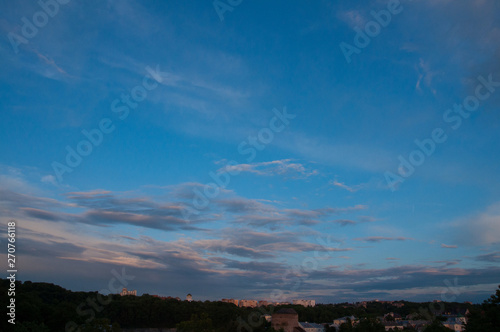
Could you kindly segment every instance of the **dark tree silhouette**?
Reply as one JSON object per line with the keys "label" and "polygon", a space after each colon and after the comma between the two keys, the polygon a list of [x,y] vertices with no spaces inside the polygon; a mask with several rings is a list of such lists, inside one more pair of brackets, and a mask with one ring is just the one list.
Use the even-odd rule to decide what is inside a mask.
{"label": "dark tree silhouette", "polygon": [[489,299],[485,300],[479,309],[472,309],[468,317],[468,321],[466,325],[466,332],[495,332],[499,331],[500,325],[500,284],[499,287],[496,291]]}

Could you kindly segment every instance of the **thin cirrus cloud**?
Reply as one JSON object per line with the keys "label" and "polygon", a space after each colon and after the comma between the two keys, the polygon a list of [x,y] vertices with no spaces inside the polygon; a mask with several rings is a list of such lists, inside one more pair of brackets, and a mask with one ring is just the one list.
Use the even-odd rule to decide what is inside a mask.
{"label": "thin cirrus cloud", "polygon": [[283,208],[279,208],[273,205],[264,203],[258,200],[239,197],[230,197],[221,199],[215,201],[216,205],[221,208],[223,212],[230,213],[235,215],[233,219],[236,222],[256,226],[264,226],[276,228],[286,225],[314,225],[325,221],[330,217],[336,215],[368,209],[368,206],[360,204],[348,207],[339,207],[335,208],[329,207],[314,209],[299,209],[295,208],[291,209]]}
{"label": "thin cirrus cloud", "polygon": [[230,240],[214,239],[209,240],[201,240],[196,243],[196,245],[209,251],[217,253],[224,253],[245,258],[260,259],[269,258],[273,258],[276,256],[270,250],[266,250],[257,248],[253,248],[249,247],[239,244],[234,243]]}
{"label": "thin cirrus cloud", "polygon": [[[354,169],[372,172],[383,172],[392,167],[392,155],[386,148],[379,146],[372,145],[371,143],[363,143],[341,144],[336,142],[332,142],[328,139],[324,137],[318,137],[314,134],[295,133],[290,139],[275,143],[286,150],[291,151],[305,159],[320,162],[326,165],[335,166],[350,167]],[[365,162],[370,159],[369,163]]]}
{"label": "thin cirrus cloud", "polygon": [[305,178],[319,174],[318,170],[312,170],[308,169],[301,163],[294,162],[290,159],[283,159],[273,161],[245,164],[227,165],[219,169],[218,172],[226,171],[231,172],[249,173],[264,176],[286,176],[294,178]]}
{"label": "thin cirrus cloud", "polygon": [[412,240],[412,238],[402,237],[393,237],[375,236],[371,236],[373,237],[356,238],[353,240],[365,242],[369,242],[376,243],[384,241],[403,241]]}
{"label": "thin cirrus cloud", "polygon": [[500,202],[497,202],[488,206],[481,211],[462,218],[446,226],[451,228],[450,233],[453,242],[460,243],[464,246],[487,245],[495,245],[500,243]]}
{"label": "thin cirrus cloud", "polygon": [[340,224],[342,226],[353,225],[357,224],[357,222],[349,219],[339,219],[330,221],[332,223]]}
{"label": "thin cirrus cloud", "polygon": [[[393,267],[370,269],[343,269],[335,268],[312,271],[308,276],[309,280],[314,281],[328,279],[335,289],[347,289],[356,292],[361,297],[366,296],[371,299],[379,294],[385,296],[393,293],[396,294],[406,293],[406,298],[418,298],[419,293],[434,294],[439,298],[443,291],[447,291],[447,287],[444,280],[459,277],[460,285],[477,284],[481,284],[486,286],[483,290],[492,287],[489,285],[496,282],[495,275],[500,269],[496,267],[463,269],[459,268],[443,268],[437,269],[424,265],[405,265]],[[464,287],[460,289],[461,294],[468,292],[468,288]]]}
{"label": "thin cirrus cloud", "polygon": [[500,263],[500,252],[497,251],[497,252],[488,253],[488,254],[479,255],[475,257],[475,260],[485,262],[496,263]]}
{"label": "thin cirrus cloud", "polygon": [[262,232],[258,232],[244,228],[237,229],[226,229],[221,232],[221,239],[208,239],[195,241],[191,244],[193,248],[201,248],[216,253],[223,253],[246,258],[260,259],[269,258],[275,258],[279,253],[306,252],[318,251],[321,252],[334,252],[351,251],[351,248],[339,248],[340,242],[334,242],[335,246],[327,246],[317,243],[307,242],[302,239],[304,233],[287,231],[268,233]]}
{"label": "thin cirrus cloud", "polygon": [[304,242],[301,238],[314,234],[314,232],[301,230],[293,231],[289,230],[269,233],[267,232],[252,230],[248,228],[239,228],[237,229],[229,228],[222,231],[221,236],[232,243],[242,245],[253,248],[266,248],[266,249],[279,247],[286,251],[290,250],[295,251],[292,247],[295,245],[301,246],[306,251],[310,250],[333,251],[338,249],[340,242],[336,240],[326,245],[316,243]]}
{"label": "thin cirrus cloud", "polygon": [[332,185],[341,188],[350,192],[353,193],[363,188],[363,186],[361,185],[349,186],[345,184],[340,182],[335,179],[329,182]]}
{"label": "thin cirrus cloud", "polygon": [[462,260],[458,259],[454,259],[456,260],[447,260],[437,261],[433,261],[433,263],[439,264],[443,264],[445,266],[450,266],[459,264]]}
{"label": "thin cirrus cloud", "polygon": [[[339,208],[324,208],[312,210],[308,210],[292,209],[285,210],[290,216],[299,221],[300,224],[311,225],[318,224],[323,222],[327,222],[327,218],[332,216],[355,211],[363,210],[369,208],[365,205],[356,205],[351,207]],[[344,226],[344,225],[351,224],[351,220],[344,219],[337,221],[333,221],[334,223],[338,223]]]}
{"label": "thin cirrus cloud", "polygon": [[329,223],[331,223],[340,224],[341,226],[354,225],[361,223],[369,222],[373,222],[377,220],[379,220],[375,218],[370,216],[360,216],[359,219],[359,221],[357,221],[350,219],[338,219],[329,221]]}
{"label": "thin cirrus cloud", "polygon": [[362,28],[366,22],[366,20],[358,10],[353,9],[351,10],[343,11],[338,14],[338,18],[343,21],[347,24],[352,28]]}

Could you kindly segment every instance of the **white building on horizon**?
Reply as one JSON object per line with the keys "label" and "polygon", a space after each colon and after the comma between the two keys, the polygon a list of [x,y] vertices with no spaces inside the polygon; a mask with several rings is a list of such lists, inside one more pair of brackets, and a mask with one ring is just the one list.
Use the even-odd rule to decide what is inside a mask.
{"label": "white building on horizon", "polygon": [[305,307],[315,307],[315,300],[293,300],[293,304],[296,305],[301,305]]}
{"label": "white building on horizon", "polygon": [[239,300],[239,307],[257,307],[258,305],[258,301],[254,300]]}
{"label": "white building on horizon", "polygon": [[127,288],[123,288],[120,294],[122,296],[132,295],[133,296],[137,296],[137,290],[134,290],[128,291]]}
{"label": "white building on horizon", "polygon": [[239,302],[239,300],[235,299],[223,299],[220,301],[227,303],[231,303],[237,306],[238,306]]}

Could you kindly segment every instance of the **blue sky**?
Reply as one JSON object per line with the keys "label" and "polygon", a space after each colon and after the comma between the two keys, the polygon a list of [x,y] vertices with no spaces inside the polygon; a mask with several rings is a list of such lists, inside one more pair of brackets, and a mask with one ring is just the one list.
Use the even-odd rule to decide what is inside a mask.
{"label": "blue sky", "polygon": [[[241,2],[235,6],[215,8],[212,2],[95,1],[51,3],[45,15],[37,2],[1,3],[0,78],[0,218],[5,232],[7,220],[18,220],[19,279],[52,282],[74,290],[97,290],[105,288],[115,269],[137,277],[127,286],[145,293],[215,300],[222,298],[270,299],[279,291],[283,299],[310,298],[322,303],[378,299],[482,301],[498,287],[500,271],[499,118],[500,94],[500,4],[493,0],[455,1],[448,0],[388,1]],[[346,55],[341,45],[357,49]],[[376,24],[375,16],[387,20]]]}

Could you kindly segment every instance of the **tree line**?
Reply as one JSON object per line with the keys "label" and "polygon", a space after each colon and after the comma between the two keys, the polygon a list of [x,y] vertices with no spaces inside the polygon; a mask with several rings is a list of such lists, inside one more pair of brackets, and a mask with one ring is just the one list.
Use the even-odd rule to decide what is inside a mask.
{"label": "tree line", "polygon": [[[123,328],[176,328],[180,331],[235,332],[242,321],[248,322],[249,317],[258,317],[258,311],[272,313],[280,308],[267,307],[260,310],[256,308],[241,308],[229,303],[204,301],[181,301],[174,299],[163,299],[146,294],[141,296],[122,296],[115,294],[106,296],[93,292],[74,292],[50,283],[37,283],[16,281],[16,321],[15,330],[25,332],[35,331],[39,332],[54,331],[94,331],[98,330],[114,332],[119,331]],[[418,303],[403,301],[404,306],[396,307],[390,303],[368,302],[365,307],[344,303],[320,305],[313,307],[305,307],[298,305],[279,306],[292,308],[299,314],[299,321],[322,323],[330,323],[337,318],[352,315],[362,319],[363,324],[375,325],[373,332],[381,329],[374,319],[389,312],[398,313],[403,317],[413,313],[418,314],[421,309],[428,307],[428,303]],[[496,331],[500,325],[500,289],[481,305],[474,305],[462,303],[446,303],[444,307],[456,310],[469,309],[470,314],[467,332],[480,332]],[[7,293],[9,286],[9,280],[0,278],[0,295],[1,303],[8,303],[9,299]],[[260,318],[260,325],[253,323],[253,332],[272,331],[269,323]],[[0,322],[0,331],[13,330],[6,318]]]}

